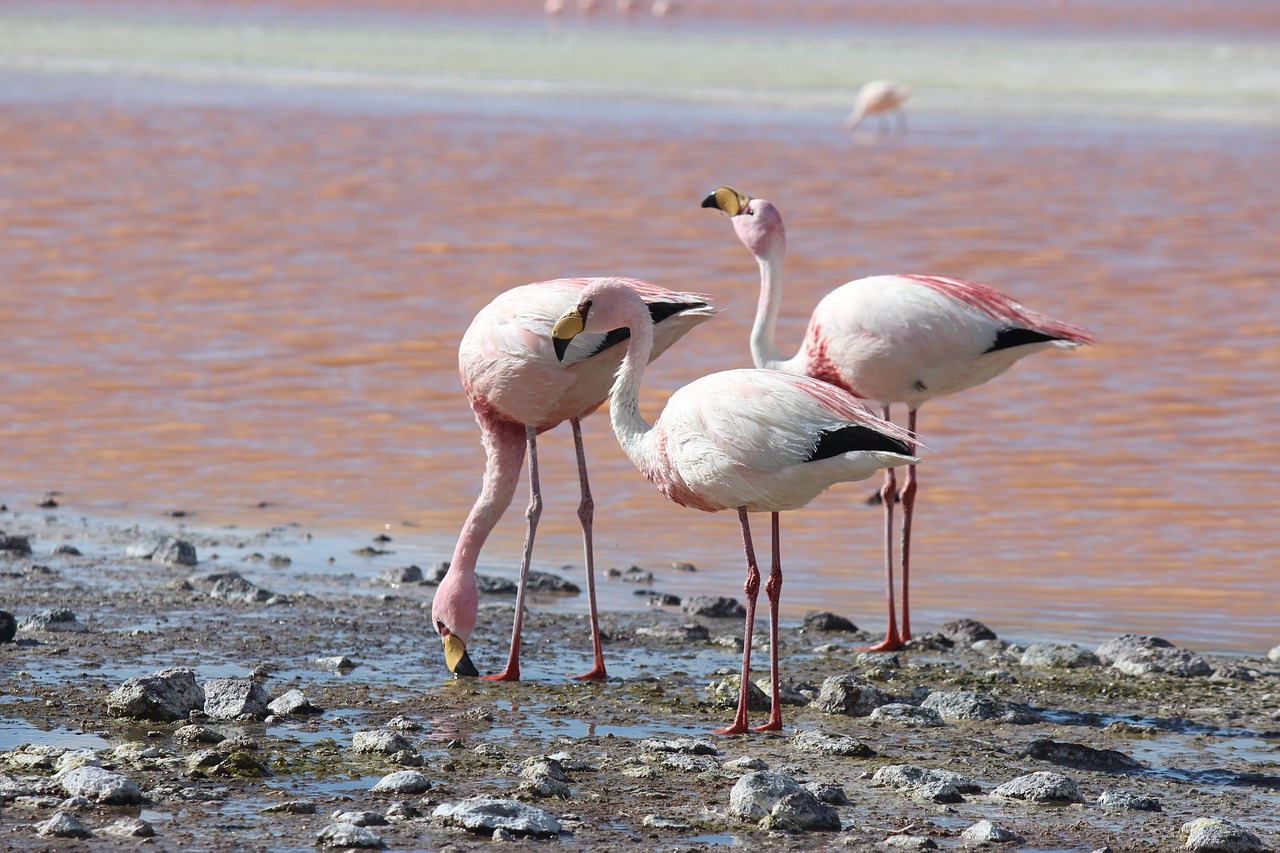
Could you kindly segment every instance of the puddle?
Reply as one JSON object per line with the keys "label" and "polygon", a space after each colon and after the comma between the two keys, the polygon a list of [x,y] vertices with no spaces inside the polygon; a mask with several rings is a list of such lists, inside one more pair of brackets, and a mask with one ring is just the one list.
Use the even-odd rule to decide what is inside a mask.
{"label": "puddle", "polygon": [[57,727],[43,728],[20,719],[8,718],[0,718],[0,751],[8,751],[24,744],[38,744],[44,746],[63,747],[71,749],[90,749],[95,750],[112,748],[112,744],[98,735]]}

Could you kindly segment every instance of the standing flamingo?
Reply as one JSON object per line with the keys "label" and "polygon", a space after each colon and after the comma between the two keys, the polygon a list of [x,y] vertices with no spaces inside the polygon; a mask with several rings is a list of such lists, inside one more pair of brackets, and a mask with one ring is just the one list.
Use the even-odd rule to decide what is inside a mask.
{"label": "standing flamingo", "polygon": [[909,98],[911,91],[909,87],[887,80],[877,80],[866,83],[859,91],[852,111],[841,124],[841,130],[852,131],[867,117],[878,114],[885,118],[891,113],[895,113],[899,118],[900,130],[906,131],[906,117],[901,105]]}
{"label": "standing flamingo", "polygon": [[[752,198],[732,188],[722,186],[707,196],[701,205],[728,212],[739,240],[753,253],[761,270],[761,290],[750,345],[755,365],[822,379],[865,399],[878,401],[888,421],[891,403],[905,403],[908,410],[907,430],[915,435],[918,409],[925,401],[980,385],[1009,369],[1018,359],[1050,347],[1071,348],[1095,340],[1087,330],[1035,313],[993,288],[953,278],[917,275],[882,275],[850,281],[827,294],[814,309],[798,354],[784,359],[777,349],[775,329],[782,298],[781,287],[786,238],[781,214],[771,202]],[[915,465],[908,468],[901,497],[903,513],[902,552],[902,633],[898,632],[895,614],[892,549],[894,504],[897,496],[895,471],[888,469],[881,495],[885,509],[885,540],[888,623],[885,638],[873,650],[898,650],[911,638],[908,592],[912,520],[917,487]]]}
{"label": "standing flamingo", "polygon": [[[486,459],[481,491],[461,531],[448,572],[436,591],[432,606],[432,622],[442,640],[447,667],[457,675],[479,675],[465,647],[475,626],[478,607],[475,567],[484,541],[510,504],[528,447],[531,494],[508,662],[504,672],[485,677],[492,680],[518,680],[523,605],[536,528],[542,509],[535,437],[568,419],[573,429],[582,498],[577,512],[582,526],[594,664],[591,671],[577,678],[599,680],[606,678],[596,605],[592,537],[594,503],[589,489],[580,420],[602,405],[624,354],[619,344],[629,333],[622,328],[587,337],[559,359],[548,336],[557,316],[577,303],[581,292],[597,279],[579,278],[555,280],[521,286],[500,295],[478,313],[460,342],[459,365],[463,384],[481,430]],[[715,312],[700,295],[670,291],[638,280],[625,280],[647,307],[648,331],[656,339],[651,353],[654,358]]]}
{"label": "standing flamingo", "polygon": [[743,369],[713,373],[683,386],[672,395],[654,426],[647,425],[639,411],[639,384],[655,340],[642,297],[625,281],[604,279],[582,290],[577,305],[564,313],[552,329],[557,353],[563,353],[580,336],[622,327],[632,330],[626,353],[609,397],[611,424],[624,451],[641,473],[674,503],[706,511],[737,509],[747,562],[745,630],[739,703],[733,723],[717,733],[738,734],[746,731],[751,646],[760,578],[749,527],[748,512],[772,512],[772,566],[765,588],[770,607],[772,705],[769,719],[759,730],[782,729],[778,656],[778,604],[782,582],[778,512],[801,508],[836,483],[866,479],[881,469],[917,462],[911,452],[913,438],[902,429],[884,421],[849,394],[829,384],[806,377],[771,370]]}

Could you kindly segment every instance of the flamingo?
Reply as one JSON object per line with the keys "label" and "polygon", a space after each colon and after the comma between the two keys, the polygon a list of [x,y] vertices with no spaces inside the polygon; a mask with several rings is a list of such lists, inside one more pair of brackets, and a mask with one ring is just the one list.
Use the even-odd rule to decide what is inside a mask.
{"label": "flamingo", "polygon": [[[781,285],[786,239],[782,217],[774,204],[722,186],[703,199],[702,207],[716,208],[730,215],[737,237],[753,253],[761,270],[761,290],[750,342],[753,362],[759,367],[807,375],[833,384],[861,398],[880,402],[885,420],[890,419],[890,403],[905,403],[908,411],[907,431],[916,434],[917,411],[925,401],[980,385],[1009,369],[1019,359],[1050,347],[1071,348],[1095,341],[1090,332],[1027,309],[1008,296],[989,287],[950,277],[919,275],[882,275],[850,281],[827,294],[815,307],[798,354],[786,359],[778,351],[775,329],[782,299]],[[894,651],[911,639],[909,611],[910,542],[917,485],[915,465],[908,467],[902,493],[902,632],[898,631],[895,613],[892,542],[895,500],[899,498],[894,470],[887,468],[881,496],[885,510],[885,549],[888,610],[886,637],[871,650]]]}
{"label": "flamingo", "polygon": [[765,589],[770,607],[772,705],[768,721],[756,730],[775,731],[782,728],[778,655],[778,605],[782,583],[778,513],[803,507],[836,483],[866,479],[881,469],[917,462],[911,451],[913,438],[904,430],[882,420],[856,398],[835,386],[807,377],[772,370],[738,369],[706,375],[680,388],[669,399],[653,427],[644,421],[639,410],[638,387],[655,341],[642,298],[627,281],[603,279],[582,290],[576,305],[561,316],[552,331],[557,353],[564,353],[580,334],[595,335],[617,328],[631,329],[627,350],[610,393],[610,418],[616,437],[631,462],[673,503],[710,512],[737,510],[746,558],[746,615],[739,703],[733,722],[717,734],[746,733],[751,646],[760,577],[747,516],[751,511],[772,513],[772,565]]}
{"label": "flamingo", "polygon": [[[529,284],[505,291],[479,312],[464,335],[459,350],[459,366],[463,384],[480,429],[486,460],[481,490],[462,528],[447,574],[438,587],[432,605],[432,623],[442,640],[447,668],[456,675],[479,676],[466,647],[476,621],[479,601],[474,569],[484,541],[511,503],[528,447],[531,498],[526,515],[526,535],[520,569],[511,644],[506,669],[485,679],[510,681],[520,679],[519,659],[524,599],[535,533],[542,508],[535,437],[568,419],[576,447],[581,493],[578,515],[582,526],[594,668],[579,679],[602,680],[606,677],[596,605],[592,537],[594,503],[589,488],[580,421],[603,403],[624,351],[618,345],[629,333],[621,328],[585,338],[559,359],[548,338],[553,323],[595,279],[575,278]],[[715,312],[700,295],[676,292],[634,279],[625,280],[646,306],[654,358]]]}
{"label": "flamingo", "polygon": [[906,117],[901,105],[910,97],[911,88],[888,80],[877,80],[866,83],[859,91],[852,112],[841,124],[841,130],[852,131],[867,117],[878,114],[886,117],[890,113],[896,113],[899,118],[901,130],[906,131]]}

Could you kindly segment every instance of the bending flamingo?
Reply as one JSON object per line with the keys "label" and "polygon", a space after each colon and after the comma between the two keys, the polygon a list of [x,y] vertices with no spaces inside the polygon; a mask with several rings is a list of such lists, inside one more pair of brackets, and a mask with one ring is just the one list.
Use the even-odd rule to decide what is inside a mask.
{"label": "bending flamingo", "polygon": [[[775,330],[782,299],[781,288],[786,239],[782,218],[776,207],[764,199],[753,199],[730,187],[718,187],[701,205],[728,212],[739,240],[753,253],[761,270],[761,291],[751,338],[752,361],[759,367],[806,375],[829,382],[862,398],[880,402],[885,420],[890,419],[890,403],[906,403],[909,433],[916,433],[917,411],[925,401],[980,385],[1009,369],[1018,359],[1050,347],[1074,347],[1094,340],[1087,330],[1040,315],[992,288],[953,278],[916,275],[883,275],[850,281],[827,294],[814,309],[798,354],[786,359],[778,351]],[[889,468],[881,494],[885,511],[885,539],[888,622],[885,638],[873,650],[898,650],[911,637],[909,613],[910,542],[917,485],[915,466],[909,466],[900,498],[903,512],[902,553],[902,630],[899,634],[895,615],[893,540],[896,476]]]}
{"label": "bending flamingo", "polygon": [[777,730],[782,727],[778,657],[778,604],[782,582],[778,512],[802,507],[836,483],[866,479],[881,469],[917,462],[911,454],[912,437],[899,427],[883,421],[848,393],[817,380],[771,370],[743,369],[720,372],[695,380],[674,392],[654,426],[645,423],[639,411],[638,386],[655,341],[642,298],[626,281],[602,280],[583,290],[576,306],[562,316],[552,329],[557,351],[563,353],[579,336],[622,327],[632,330],[626,354],[610,394],[610,417],[615,434],[631,462],[672,502],[704,511],[737,510],[747,562],[746,618],[739,703],[733,723],[717,733],[736,734],[747,731],[747,703],[754,618],[760,578],[748,522],[748,512],[772,512],[772,566],[765,588],[770,607],[772,705],[769,720],[758,730]]}
{"label": "bending flamingo", "polygon": [[887,116],[892,112],[898,116],[901,132],[906,130],[906,117],[901,105],[910,97],[911,89],[905,86],[888,80],[875,80],[867,83],[859,90],[852,113],[841,123],[841,130],[852,131],[868,116],[880,114],[888,122]]}
{"label": "bending flamingo", "polygon": [[[578,513],[582,526],[594,668],[577,678],[599,680],[606,678],[596,605],[592,540],[593,510],[579,421],[603,404],[624,353],[619,343],[629,335],[625,329],[608,330],[580,341],[559,359],[549,339],[550,328],[563,311],[577,303],[581,292],[597,279],[581,278],[549,281],[517,287],[498,296],[477,314],[458,348],[461,378],[481,431],[486,460],[481,490],[461,532],[447,573],[432,602],[432,623],[441,637],[448,669],[458,675],[479,675],[465,648],[476,623],[478,594],[475,577],[476,561],[486,538],[510,505],[528,447],[531,493],[508,662],[503,672],[485,677],[492,680],[518,680],[523,605],[535,534],[542,507],[535,437],[568,419],[573,428],[582,495]],[[626,280],[646,305],[649,329],[655,340],[651,356],[656,357],[715,312],[700,295],[675,292],[637,280]]]}

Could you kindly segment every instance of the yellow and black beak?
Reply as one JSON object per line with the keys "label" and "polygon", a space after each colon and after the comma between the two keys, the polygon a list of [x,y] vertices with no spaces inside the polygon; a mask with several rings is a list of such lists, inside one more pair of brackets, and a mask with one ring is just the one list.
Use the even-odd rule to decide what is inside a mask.
{"label": "yellow and black beak", "polygon": [[590,301],[578,305],[563,314],[555,323],[552,330],[553,345],[558,360],[562,361],[569,345],[575,337],[583,331],[587,313],[590,307]]}
{"label": "yellow and black beak", "polygon": [[732,187],[719,187],[711,193],[703,200],[701,207],[719,209],[731,216],[736,216],[743,212],[751,201],[751,197]]}
{"label": "yellow and black beak", "polygon": [[450,634],[445,634],[442,638],[446,663],[449,670],[457,676],[478,677],[479,673],[469,656],[464,642],[457,636]]}

